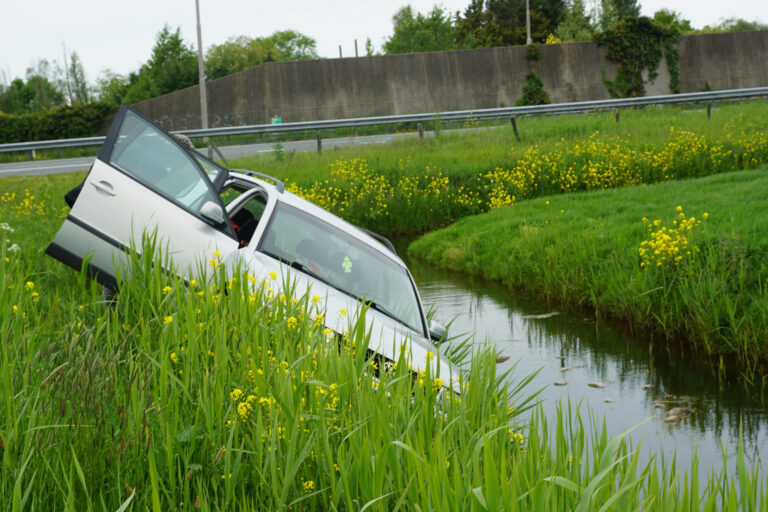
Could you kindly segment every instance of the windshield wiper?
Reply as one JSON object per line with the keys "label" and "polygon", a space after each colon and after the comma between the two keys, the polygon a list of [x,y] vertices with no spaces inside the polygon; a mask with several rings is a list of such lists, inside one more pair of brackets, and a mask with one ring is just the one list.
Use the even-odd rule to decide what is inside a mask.
{"label": "windshield wiper", "polygon": [[306,265],[298,261],[287,262],[289,266],[298,270],[336,289],[340,289],[339,288],[317,273],[310,268]]}
{"label": "windshield wiper", "polygon": [[357,300],[361,302],[371,308],[393,319],[411,329],[413,328],[410,326],[395,314],[379,303],[371,299],[359,297],[349,292],[345,292]]}

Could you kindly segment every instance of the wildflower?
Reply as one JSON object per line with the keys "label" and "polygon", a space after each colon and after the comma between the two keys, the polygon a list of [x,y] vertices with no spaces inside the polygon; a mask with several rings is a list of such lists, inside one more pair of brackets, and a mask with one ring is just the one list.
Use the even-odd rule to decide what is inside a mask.
{"label": "wildflower", "polygon": [[298,325],[298,321],[293,315],[286,320],[286,325],[288,329],[290,329],[294,328]]}
{"label": "wildflower", "polygon": [[165,316],[163,320],[163,324],[165,325],[169,324],[173,322],[173,317],[171,316]]}
{"label": "wildflower", "polygon": [[277,275],[274,271],[270,271],[272,272],[269,272],[269,276],[271,280],[277,280]]}
{"label": "wildflower", "polygon": [[316,295],[314,295],[311,297],[311,301],[316,304],[320,302],[320,297]]}
{"label": "wildflower", "polygon": [[18,307],[17,305],[13,305],[11,309],[14,315],[18,313]]}
{"label": "wildflower", "polygon": [[177,364],[179,363],[179,359],[176,353],[174,352],[173,351],[170,355],[170,357],[171,361],[175,364]]}
{"label": "wildflower", "polygon": [[221,254],[218,250],[214,250],[212,254],[218,259],[221,259]]}
{"label": "wildflower", "polygon": [[439,378],[435,378],[433,382],[433,385],[436,391],[443,387],[444,383],[443,379]]}
{"label": "wildflower", "polygon": [[347,310],[345,308],[341,308],[339,311],[339,314],[342,316],[346,316],[347,314]]}
{"label": "wildflower", "polygon": [[189,286],[191,287],[195,287],[197,285],[197,281],[193,279],[189,281]]}
{"label": "wildflower", "polygon": [[35,303],[39,301],[39,293],[37,292],[32,292],[30,296]]}
{"label": "wildflower", "polygon": [[314,481],[310,480],[308,481],[303,482],[303,489],[305,493],[309,493],[314,490],[315,484],[314,486]]}
{"label": "wildflower", "polygon": [[164,295],[169,293],[172,289],[170,286],[165,286],[162,290],[162,292]]}
{"label": "wildflower", "polygon": [[33,290],[35,286],[34,282],[28,281],[25,284],[25,289],[29,291]]}
{"label": "wildflower", "polygon": [[425,355],[427,361],[431,361],[434,357],[435,354],[430,351],[431,352],[427,352],[426,357]]}
{"label": "wildflower", "polygon": [[230,397],[233,402],[238,402],[243,397],[244,393],[241,389],[237,388],[230,392]]}
{"label": "wildflower", "polygon": [[8,247],[7,252],[11,253],[14,252],[19,252],[20,250],[20,246],[17,244],[15,243]]}

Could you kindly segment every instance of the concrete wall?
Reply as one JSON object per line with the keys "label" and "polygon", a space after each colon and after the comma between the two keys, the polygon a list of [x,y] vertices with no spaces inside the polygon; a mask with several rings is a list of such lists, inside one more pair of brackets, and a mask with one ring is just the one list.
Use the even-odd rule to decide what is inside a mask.
{"label": "concrete wall", "polygon": [[[512,106],[521,95],[526,75],[534,65],[552,102],[562,102],[607,99],[609,95],[602,81],[603,72],[609,77],[615,76],[615,65],[607,61],[604,50],[589,42],[539,46],[539,60],[532,62],[527,61],[525,46],[384,56],[273,63],[264,64],[208,83],[209,127],[268,123],[273,115],[279,115],[284,122],[358,117]],[[678,43],[681,88],[683,92],[699,91],[707,84],[714,90],[768,85],[768,31],[686,36]],[[200,128],[198,86],[195,86],[137,104],[137,109],[169,130]],[[648,95],[669,94],[669,74],[662,60],[657,80],[646,85]]]}

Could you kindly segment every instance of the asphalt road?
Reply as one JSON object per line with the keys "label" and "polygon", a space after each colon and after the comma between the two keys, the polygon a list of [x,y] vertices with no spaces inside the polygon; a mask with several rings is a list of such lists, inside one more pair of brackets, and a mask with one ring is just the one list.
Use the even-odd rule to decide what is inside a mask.
{"label": "asphalt road", "polygon": [[[77,158],[33,161],[28,161],[0,164],[0,178],[8,176],[56,174],[88,170],[96,157],[81,157]],[[366,136],[322,139],[322,150],[355,145],[378,144],[390,143],[396,140],[418,136],[418,133],[385,134]],[[219,149],[226,159],[236,158],[277,151],[279,147],[274,143],[255,144],[232,146],[220,146]],[[303,140],[281,142],[282,146],[279,150],[286,152],[304,152],[317,151],[317,140]],[[425,136],[433,136],[434,132],[425,132]],[[214,154],[217,160],[218,155]]]}

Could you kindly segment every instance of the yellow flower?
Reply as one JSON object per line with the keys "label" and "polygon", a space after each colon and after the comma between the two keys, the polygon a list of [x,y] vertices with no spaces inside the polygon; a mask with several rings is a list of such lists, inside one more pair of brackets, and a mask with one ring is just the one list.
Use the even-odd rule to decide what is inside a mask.
{"label": "yellow flower", "polygon": [[194,287],[197,285],[197,281],[193,279],[189,281],[189,286]]}
{"label": "yellow flower", "polygon": [[272,270],[269,274],[270,279],[275,280],[277,280],[277,274],[273,271]]}
{"label": "yellow flower", "polygon": [[222,258],[221,257],[221,253],[218,250],[214,250],[212,254],[218,259]]}
{"label": "yellow flower", "polygon": [[28,280],[25,284],[25,288],[30,291],[34,289],[35,285],[33,282],[29,281]]}
{"label": "yellow flower", "polygon": [[294,328],[298,325],[298,321],[295,317],[291,316],[286,320],[286,324],[289,330],[290,329]]}
{"label": "yellow flower", "polygon": [[314,490],[315,484],[314,486],[314,481],[310,480],[308,481],[303,482],[303,489],[305,493],[309,493]]}
{"label": "yellow flower", "polygon": [[443,387],[444,383],[443,379],[439,378],[435,378],[433,382],[434,387],[437,391],[438,390]]}
{"label": "yellow flower", "polygon": [[339,311],[339,314],[342,316],[346,316],[347,314],[347,310],[345,308],[341,308]]}
{"label": "yellow flower", "polygon": [[166,286],[162,289],[162,293],[164,294],[168,294],[172,289],[170,286]]}
{"label": "yellow flower", "polygon": [[426,360],[429,361],[431,361],[434,357],[435,354],[431,352],[427,352],[426,356]]}
{"label": "yellow flower", "polygon": [[18,307],[17,305],[13,305],[11,309],[13,314],[17,314],[18,312]]}
{"label": "yellow flower", "polygon": [[702,218],[705,220],[708,219],[709,215],[707,212],[705,212],[702,214]]}
{"label": "yellow flower", "polygon": [[237,388],[230,393],[230,397],[233,402],[238,402],[244,396],[244,392],[241,389]]}
{"label": "yellow flower", "polygon": [[163,324],[165,325],[169,324],[173,322],[173,317],[171,316],[165,316],[163,320]]}
{"label": "yellow flower", "polygon": [[37,292],[32,292],[31,295],[30,295],[34,303],[39,301],[39,293]]}
{"label": "yellow flower", "polygon": [[179,359],[176,353],[174,352],[173,351],[170,355],[170,357],[171,361],[175,364],[178,364],[179,360]]}
{"label": "yellow flower", "polygon": [[320,298],[319,296],[315,295],[314,294],[311,298],[312,302],[315,303],[319,303],[321,299]]}

